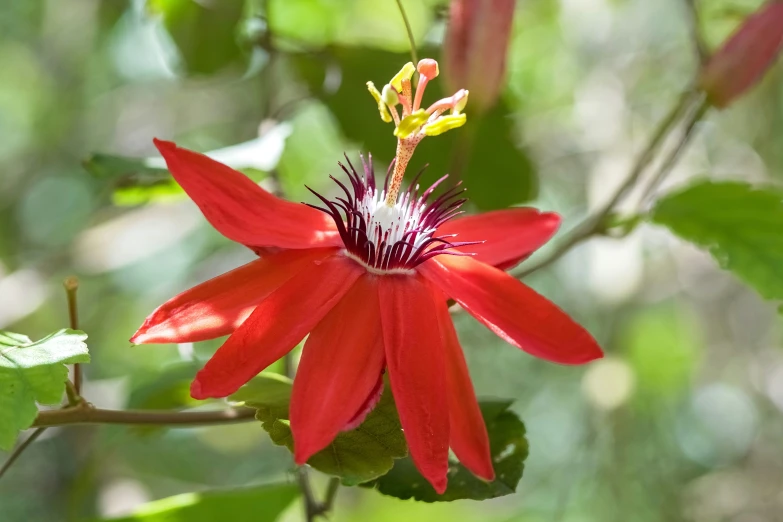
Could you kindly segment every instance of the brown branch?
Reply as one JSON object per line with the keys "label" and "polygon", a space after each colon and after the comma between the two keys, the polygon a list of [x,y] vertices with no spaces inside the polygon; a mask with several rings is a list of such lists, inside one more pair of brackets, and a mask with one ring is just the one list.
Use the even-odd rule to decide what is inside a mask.
{"label": "brown branch", "polygon": [[333,509],[335,500],[340,486],[340,480],[336,477],[332,477],[328,483],[327,490],[324,502],[321,505],[321,514],[327,514]]}
{"label": "brown branch", "polygon": [[39,412],[32,427],[50,427],[83,424],[147,425],[192,427],[242,422],[253,420],[255,416],[255,410],[243,407],[211,411],[165,411],[143,410],[111,410],[96,408],[83,404],[76,407]]}
{"label": "brown branch", "polygon": [[685,125],[682,136],[670,153],[662,163],[659,169],[653,177],[648,185],[645,189],[639,204],[643,205],[651,199],[657,189],[671,171],[679,159],[695,133],[697,123],[703,119],[710,106],[707,101],[703,101],[688,119]]}
{"label": "brown branch", "polygon": [[318,515],[319,503],[314,494],[309,478],[307,468],[303,466],[299,466],[296,470],[297,481],[304,501],[305,518],[307,522],[313,522]]}
{"label": "brown branch", "polygon": [[560,244],[548,255],[534,265],[527,267],[523,265],[509,273],[518,278],[524,277],[555,262],[572,248],[600,232],[605,225],[605,221],[617,204],[635,185],[652,161],[671,130],[676,125],[692,103],[696,95],[694,89],[689,89],[683,93],[664,119],[660,123],[643,151],[638,157],[626,179],[604,205],[571,230]]}

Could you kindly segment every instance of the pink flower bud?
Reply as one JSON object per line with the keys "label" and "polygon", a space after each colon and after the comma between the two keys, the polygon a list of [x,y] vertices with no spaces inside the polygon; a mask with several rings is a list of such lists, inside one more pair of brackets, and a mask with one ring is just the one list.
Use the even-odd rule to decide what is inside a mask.
{"label": "pink flower bud", "polygon": [[445,40],[444,59],[444,74],[448,90],[453,92],[461,88],[469,89],[471,97],[471,107],[478,111],[483,111],[494,105],[503,87],[506,68],[506,57],[513,19],[515,0],[451,0],[450,19]]}
{"label": "pink flower bud", "polygon": [[763,5],[758,11],[746,19],[737,30],[712,57],[702,70],[699,81],[700,87],[707,95],[710,102],[716,107],[723,108],[727,106],[759,82],[776,58],[783,45],[783,0],[772,0]]}

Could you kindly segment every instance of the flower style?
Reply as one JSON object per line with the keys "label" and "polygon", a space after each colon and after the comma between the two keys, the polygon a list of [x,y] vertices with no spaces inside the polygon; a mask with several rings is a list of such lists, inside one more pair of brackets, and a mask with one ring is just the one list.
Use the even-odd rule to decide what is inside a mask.
{"label": "flower style", "polygon": [[[329,199],[316,193],[322,204],[321,208],[284,201],[267,192],[244,175],[202,155],[160,140],[154,140],[175,179],[198,205],[208,221],[225,236],[258,252],[260,258],[182,293],[154,310],[130,341],[137,343],[193,342],[231,335],[198,374],[190,389],[194,399],[228,396],[307,337],[292,391],[290,421],[295,443],[295,460],[300,465],[329,444],[340,432],[357,426],[378,401],[387,372],[413,462],[439,494],[446,490],[449,447],[475,475],[491,481],[494,477],[487,434],[447,305],[450,297],[505,341],[543,359],[564,364],[581,364],[602,356],[601,350],[590,334],[549,301],[503,271],[530,255],[553,235],[559,224],[558,215],[525,207],[459,217],[463,191],[456,186],[436,196],[434,190],[445,178],[423,192],[415,181],[401,191],[403,168],[416,144],[425,136],[454,127],[467,93],[437,102],[438,107],[415,120],[423,87],[438,69],[433,60],[421,60],[419,71],[423,71],[415,99],[411,96],[409,67],[378,95],[381,112],[395,121],[399,155],[381,187],[376,184],[371,158],[357,171],[349,160],[343,168],[349,183],[333,178],[342,195]],[[402,119],[395,110],[398,103],[403,105]],[[440,116],[448,108],[453,114]]]}

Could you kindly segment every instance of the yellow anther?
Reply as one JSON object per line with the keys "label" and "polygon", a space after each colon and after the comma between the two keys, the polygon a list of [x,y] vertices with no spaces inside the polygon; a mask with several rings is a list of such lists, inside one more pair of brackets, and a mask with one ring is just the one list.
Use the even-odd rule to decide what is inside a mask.
{"label": "yellow anther", "polygon": [[428,136],[437,136],[449,130],[460,127],[466,123],[466,116],[463,112],[462,114],[455,114],[442,116],[435,121],[426,125],[422,129],[423,133]]}
{"label": "yellow anther", "polygon": [[467,104],[468,100],[469,90],[462,89],[454,95],[456,99],[452,114],[456,115],[460,114]]}
{"label": "yellow anther", "polygon": [[403,118],[395,130],[393,135],[401,139],[405,139],[420,128],[427,120],[429,116],[425,110],[421,109]]}
{"label": "yellow anther", "polygon": [[391,115],[390,115],[387,107],[382,98],[381,94],[374,85],[374,83],[369,80],[366,84],[368,90],[376,101],[378,105],[378,108],[381,118],[384,122],[388,122],[392,121]]}
{"label": "yellow anther", "polygon": [[405,79],[410,80],[416,70],[412,62],[407,62],[402,68],[392,79],[390,83],[398,93],[402,91],[402,81]]}

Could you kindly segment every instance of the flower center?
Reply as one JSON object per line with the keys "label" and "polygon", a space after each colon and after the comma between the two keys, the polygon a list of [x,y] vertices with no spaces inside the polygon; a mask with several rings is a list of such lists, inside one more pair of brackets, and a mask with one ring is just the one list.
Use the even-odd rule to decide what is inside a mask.
{"label": "flower center", "polygon": [[431,200],[434,191],[439,184],[446,180],[446,175],[420,194],[417,176],[407,190],[401,191],[393,205],[388,205],[389,174],[382,190],[376,187],[374,171],[371,163],[362,158],[364,175],[359,175],[347,157],[348,168],[339,163],[349,179],[351,187],[332,177],[346,195],[329,200],[308,187],[323,203],[325,207],[310,205],[330,215],[334,220],[349,256],[371,269],[380,273],[397,273],[411,270],[428,259],[441,254],[467,255],[455,249],[477,242],[451,242],[455,235],[443,236],[436,235],[437,228],[451,218],[461,213],[459,209],[466,199],[458,197],[465,191],[457,185]]}

